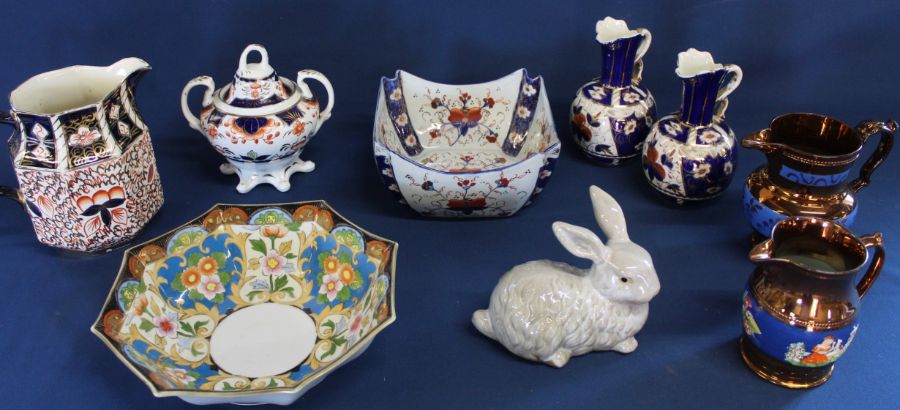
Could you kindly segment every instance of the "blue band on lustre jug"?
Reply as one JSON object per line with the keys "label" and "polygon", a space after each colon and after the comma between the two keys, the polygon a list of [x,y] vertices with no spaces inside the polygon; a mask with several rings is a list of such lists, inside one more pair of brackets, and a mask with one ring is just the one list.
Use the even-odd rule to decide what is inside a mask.
{"label": "blue band on lustre jug", "polygon": [[690,49],[679,54],[676,74],[683,80],[683,94],[681,110],[664,117],[654,124],[644,145],[642,160],[646,179],[657,192],[679,204],[692,201],[711,199],[721,194],[731,182],[737,154],[734,133],[725,122],[724,114],[728,104],[727,97],[741,84],[742,72],[738,66],[715,63],[710,53]]}
{"label": "blue band on lustre jug", "polygon": [[[857,213],[856,192],[869,184],[873,171],[882,163],[891,149],[897,124],[889,120],[884,122],[866,121],[854,128],[824,115],[798,113],[782,115],[774,120],[768,128],[750,134],[741,142],[744,147],[759,150],[766,154],[767,164],[754,171],[748,178],[744,188],[744,202],[745,214],[755,231],[764,238],[769,235],[774,222],[793,216],[805,215],[822,217],[848,226],[853,224]],[[862,165],[858,179],[850,180],[850,174],[866,141],[876,134],[881,134],[879,144],[869,159]]]}
{"label": "blue band on lustre jug", "polygon": [[[885,255],[881,233],[856,237],[847,229],[831,221],[807,217],[795,217],[777,223],[772,232],[772,237],[756,246],[750,253],[750,259],[757,264],[742,297],[742,320],[741,353],[748,366],[760,376],[774,383],[791,388],[813,387],[825,382],[830,377],[834,364],[849,348],[859,328],[860,299],[864,296],[880,272]],[[868,263],[868,268],[857,284],[854,278]],[[875,251],[870,261],[868,250],[871,246]]]}
{"label": "blue band on lustre jug", "polygon": [[600,75],[580,88],[576,93],[570,114],[570,120],[575,141],[586,155],[604,165],[618,165],[623,160],[637,156],[656,116],[656,105],[651,93],[641,84],[642,58],[651,44],[651,33],[644,28],[629,29],[625,22],[608,17],[597,22],[596,29],[597,35],[596,39],[601,45],[603,58]]}

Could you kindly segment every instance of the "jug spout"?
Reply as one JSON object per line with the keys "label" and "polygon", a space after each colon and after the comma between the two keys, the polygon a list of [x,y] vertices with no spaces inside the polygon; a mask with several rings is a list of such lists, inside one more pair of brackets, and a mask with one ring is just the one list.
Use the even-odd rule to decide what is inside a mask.
{"label": "jug spout", "polygon": [[110,66],[109,67],[109,71],[119,77],[125,79],[130,87],[133,87],[143,74],[150,70],[151,66],[145,61],[139,58],[133,57],[129,57],[120,60]]}
{"label": "jug spout", "polygon": [[775,143],[770,142],[770,129],[764,129],[752,133],[746,136],[741,143],[742,147],[761,151],[768,154],[780,151],[783,147],[783,144]]}
{"label": "jug spout", "polygon": [[112,64],[110,67],[116,74],[124,77],[128,77],[135,73],[140,72],[147,71],[151,69],[150,65],[145,61],[136,57],[127,57],[129,58],[124,58]]}

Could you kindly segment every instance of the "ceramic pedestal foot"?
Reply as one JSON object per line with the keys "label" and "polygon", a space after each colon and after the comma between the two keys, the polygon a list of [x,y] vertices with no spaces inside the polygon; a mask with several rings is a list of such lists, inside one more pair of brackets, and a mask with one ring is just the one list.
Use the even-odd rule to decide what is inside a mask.
{"label": "ceramic pedestal foot", "polygon": [[281,192],[287,192],[290,188],[290,178],[294,172],[312,172],[315,168],[315,163],[311,161],[305,161],[301,159],[297,159],[292,162],[290,166],[267,173],[252,173],[241,169],[229,163],[225,163],[220,166],[220,171],[224,174],[229,175],[238,174],[240,181],[236,188],[239,193],[247,193],[258,185],[267,183],[272,185]]}

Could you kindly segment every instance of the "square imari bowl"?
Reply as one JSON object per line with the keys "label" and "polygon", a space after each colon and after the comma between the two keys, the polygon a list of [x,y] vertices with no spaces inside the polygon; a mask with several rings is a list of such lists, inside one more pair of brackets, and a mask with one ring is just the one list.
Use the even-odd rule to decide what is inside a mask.
{"label": "square imari bowl", "polygon": [[118,277],[92,330],[158,397],[175,396],[194,404],[236,403],[243,404],[257,403],[290,404],[337,368],[361,354],[371,343],[375,335],[395,320],[393,289],[397,243],[369,233],[347,221],[322,200],[278,205],[217,205],[204,215],[166,234],[126,251]]}
{"label": "square imari bowl", "polygon": [[492,217],[509,216],[531,203],[549,181],[559,155],[560,147],[542,77],[530,77],[523,68],[504,77],[482,84],[452,85],[435,83],[398,70],[394,78],[382,78],[376,111],[373,143],[376,162],[383,182],[400,200],[422,215],[440,217]]}

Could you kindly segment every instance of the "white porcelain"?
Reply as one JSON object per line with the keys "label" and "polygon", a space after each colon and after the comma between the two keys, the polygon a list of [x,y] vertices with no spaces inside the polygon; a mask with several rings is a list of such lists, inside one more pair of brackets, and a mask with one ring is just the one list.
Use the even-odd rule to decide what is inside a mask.
{"label": "white porcelain", "polygon": [[445,217],[486,217],[511,215],[528,204],[543,188],[552,173],[560,148],[542,77],[529,77],[523,68],[499,79],[481,84],[457,85],[438,84],[398,70],[394,78],[382,78],[376,113],[373,143],[376,160],[383,182],[404,203],[423,215]]}
{"label": "white porcelain", "polygon": [[[296,172],[312,172],[316,165],[312,162],[298,158],[308,142],[330,116],[334,101],[333,87],[325,76],[314,70],[299,70],[296,83],[278,75],[269,63],[268,54],[264,47],[254,44],[245,48],[239,60],[239,65],[232,83],[217,90],[211,77],[202,76],[191,80],[183,90],[181,101],[182,111],[190,126],[204,134],[215,149],[229,161],[220,166],[220,171],[227,175],[236,174],[241,178],[236,190],[243,194],[263,183],[271,184],[283,192],[290,189],[290,176]],[[199,119],[191,113],[187,100],[189,91],[196,86],[206,86]],[[319,103],[304,81],[310,78],[321,83],[327,91],[327,106],[320,111]],[[258,64],[247,61],[252,52],[260,53],[261,60]]]}
{"label": "white porcelain", "polygon": [[532,261],[515,267],[502,277],[492,293],[489,308],[474,312],[472,322],[481,333],[501,343],[513,353],[525,359],[542,362],[555,367],[563,367],[572,356],[595,351],[613,350],[622,353],[631,353],[639,345],[634,336],[643,327],[648,315],[650,301],[661,289],[649,252],[629,240],[624,216],[619,204],[608,194],[594,185],[590,190],[595,217],[608,239],[605,245],[591,230],[561,222],[553,223],[553,231],[560,243],[575,256],[589,260],[594,264],[588,269],[579,269],[564,263],[544,260]]}

